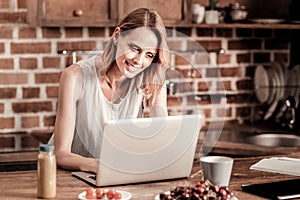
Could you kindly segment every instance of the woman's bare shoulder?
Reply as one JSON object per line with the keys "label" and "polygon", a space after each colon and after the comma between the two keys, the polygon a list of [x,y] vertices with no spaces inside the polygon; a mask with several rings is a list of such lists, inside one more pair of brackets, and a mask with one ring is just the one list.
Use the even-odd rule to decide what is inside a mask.
{"label": "woman's bare shoulder", "polygon": [[[73,96],[76,97],[73,99],[79,100],[82,92],[82,83],[83,83],[81,70],[80,66],[76,64],[72,64],[62,72],[60,83],[60,87],[62,92],[68,96]],[[70,92],[73,92],[73,94],[71,95]],[[74,89],[75,87],[76,89],[76,90]]]}
{"label": "woman's bare shoulder", "polygon": [[74,75],[78,75],[79,72],[80,74],[81,69],[79,65],[77,64],[73,64],[69,66],[62,72],[64,73],[73,74]]}
{"label": "woman's bare shoulder", "polygon": [[75,64],[73,64],[71,65],[65,69],[62,73],[62,79],[74,79],[76,80],[81,73],[81,69],[79,65]]}

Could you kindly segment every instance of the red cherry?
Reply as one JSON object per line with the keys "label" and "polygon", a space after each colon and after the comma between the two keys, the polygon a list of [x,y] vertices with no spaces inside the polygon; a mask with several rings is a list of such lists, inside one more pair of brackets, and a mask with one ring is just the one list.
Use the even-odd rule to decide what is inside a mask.
{"label": "red cherry", "polygon": [[109,199],[113,199],[114,197],[114,191],[111,189],[109,189],[106,193],[107,198]]}
{"label": "red cherry", "polygon": [[98,199],[102,199],[103,198],[105,194],[104,189],[100,188],[96,188],[96,198]]}
{"label": "red cherry", "polygon": [[86,189],[86,198],[89,199],[96,199],[96,192],[95,188],[90,187]]}
{"label": "red cherry", "polygon": [[116,200],[118,200],[122,198],[122,194],[119,192],[115,192],[113,198]]}

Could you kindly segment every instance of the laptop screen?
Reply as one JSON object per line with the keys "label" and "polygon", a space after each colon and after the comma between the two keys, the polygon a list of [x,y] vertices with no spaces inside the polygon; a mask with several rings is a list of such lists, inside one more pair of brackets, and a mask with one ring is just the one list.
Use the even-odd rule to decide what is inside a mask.
{"label": "laptop screen", "polygon": [[[198,139],[198,135],[202,124],[202,115],[184,115],[182,116],[174,116],[162,117],[116,120],[107,121],[104,128],[104,133],[99,160],[100,164],[98,174],[102,174],[97,179],[98,184],[113,184],[114,174],[120,183],[146,181],[160,179],[165,179],[183,177],[189,176],[192,167],[195,150]],[[124,181],[119,179],[123,177]]]}

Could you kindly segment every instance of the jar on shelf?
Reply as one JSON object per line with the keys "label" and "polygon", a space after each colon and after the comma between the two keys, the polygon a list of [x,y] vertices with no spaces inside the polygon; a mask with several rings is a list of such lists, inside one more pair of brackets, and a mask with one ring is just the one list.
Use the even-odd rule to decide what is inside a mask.
{"label": "jar on shelf", "polygon": [[236,2],[235,4],[231,5],[231,9],[230,14],[232,20],[234,21],[238,21],[245,20],[248,14],[248,13],[245,6],[240,4],[241,3]]}
{"label": "jar on shelf", "polygon": [[193,4],[192,7],[192,22],[195,23],[199,24],[203,22],[205,14],[205,7],[199,4]]}

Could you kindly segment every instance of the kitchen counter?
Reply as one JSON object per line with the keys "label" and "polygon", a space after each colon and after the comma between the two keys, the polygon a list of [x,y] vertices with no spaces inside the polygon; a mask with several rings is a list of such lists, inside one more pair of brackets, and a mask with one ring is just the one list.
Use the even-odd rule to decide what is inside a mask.
{"label": "kitchen counter", "polygon": [[[259,183],[290,179],[294,179],[298,177],[286,175],[249,170],[249,167],[253,164],[266,156],[262,157],[235,158],[232,175],[229,187],[240,200],[250,199],[253,200],[259,200],[263,198],[246,193],[241,190],[241,184]],[[36,199],[36,192],[37,188],[36,184],[37,180],[37,170],[30,170],[28,171],[4,172],[0,172],[0,193],[1,199],[5,199],[9,200],[14,199]],[[191,186],[195,184],[200,180],[201,176],[200,175],[193,178],[179,179],[176,180],[162,181],[140,184],[134,184],[112,187],[110,188],[116,188],[128,191],[132,194],[132,199],[147,199],[154,199],[154,196],[158,193],[172,189],[177,186],[182,185],[187,186]],[[72,176],[71,172],[59,169],[57,172],[57,195],[56,199],[64,199],[68,200],[73,199],[77,199],[78,194],[85,190],[90,185]],[[199,171],[199,160],[195,159],[192,173]],[[298,153],[293,153],[289,155],[291,157],[300,158],[300,152]],[[3,157],[8,157],[7,154],[0,154],[0,160],[3,161]],[[33,158],[37,153],[32,152]],[[21,153],[17,154],[22,157]],[[27,157],[28,153],[26,153]]]}
{"label": "kitchen counter", "polygon": [[[281,155],[287,155],[294,152],[300,152],[300,143],[296,143],[300,141],[300,135],[294,132],[276,128],[270,125],[262,124],[245,124],[239,125],[235,124],[233,125],[228,125],[224,126],[222,130],[214,129],[202,129],[203,134],[200,134],[201,138],[198,144],[199,145],[197,149],[198,151],[202,148],[202,153],[209,152],[209,155],[226,155],[232,157],[249,157],[258,156]],[[262,135],[265,134],[282,135],[288,138],[282,138],[284,142],[289,143],[283,146],[274,146],[267,144],[267,141],[261,142],[260,143],[266,142],[266,145],[259,145],[258,143],[254,143],[249,140],[250,137]],[[274,139],[270,138],[268,140],[271,144]]]}

